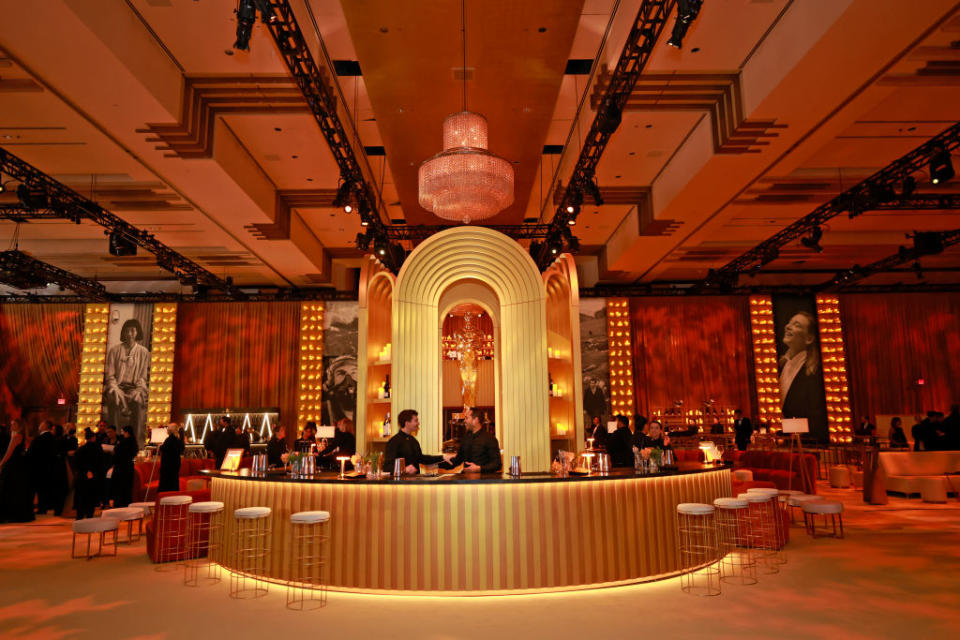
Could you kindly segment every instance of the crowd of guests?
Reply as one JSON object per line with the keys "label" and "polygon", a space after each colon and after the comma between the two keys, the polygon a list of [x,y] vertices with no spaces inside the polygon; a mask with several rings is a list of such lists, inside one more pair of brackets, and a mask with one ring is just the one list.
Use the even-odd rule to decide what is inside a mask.
{"label": "crowd of guests", "polygon": [[594,418],[592,423],[587,430],[586,437],[593,440],[593,448],[605,450],[609,454],[611,465],[615,467],[634,467],[634,452],[657,448],[665,450],[670,449],[670,435],[664,432],[662,424],[658,419],[650,421],[644,416],[635,414],[632,421],[625,415],[615,415],[616,429],[611,433],[598,417]]}
{"label": "crowd of guests", "polygon": [[[928,411],[925,417],[916,415],[910,433],[913,443],[912,447],[914,451],[927,451],[960,450],[960,405],[953,404],[949,414],[934,410]],[[893,417],[887,434],[889,447],[895,449],[907,449],[911,447],[901,417]],[[859,440],[870,443],[876,443],[879,436],[877,428],[868,416],[864,416],[853,433]]]}
{"label": "crowd of guests", "polygon": [[9,425],[0,426],[0,522],[28,522],[34,520],[36,514],[63,514],[72,487],[74,492],[73,505],[77,518],[91,517],[96,507],[125,506],[131,502],[134,477],[134,461],[139,450],[131,426],[124,426],[119,432],[115,426],[101,422],[96,432],[86,428],[83,445],[79,442],[74,424],[58,425],[46,420],[35,426],[22,424],[14,419]]}

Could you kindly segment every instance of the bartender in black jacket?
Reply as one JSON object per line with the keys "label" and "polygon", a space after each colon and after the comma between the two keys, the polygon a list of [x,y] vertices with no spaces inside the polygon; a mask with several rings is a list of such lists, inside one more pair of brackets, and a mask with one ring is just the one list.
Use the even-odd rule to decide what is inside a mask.
{"label": "bartender in black jacket", "polygon": [[467,428],[460,442],[460,447],[456,457],[449,461],[450,466],[456,466],[463,463],[465,472],[475,472],[490,473],[499,472],[502,468],[502,460],[499,443],[496,437],[483,428],[479,417],[474,407],[465,407],[464,412],[464,420]]}
{"label": "bartender in black jacket", "polygon": [[611,434],[607,444],[607,451],[610,457],[610,462],[613,467],[634,467],[634,458],[632,450],[634,439],[634,434],[629,427],[629,419],[624,414],[615,416],[618,426],[615,432]]}
{"label": "bartender in black jacket", "polygon": [[286,441],[286,436],[285,427],[281,425],[276,425],[272,436],[266,445],[268,464],[271,467],[281,467],[284,465],[283,454],[287,453],[288,449]]}
{"label": "bartender in black jacket", "polygon": [[401,430],[387,441],[382,469],[387,472],[392,472],[395,460],[402,457],[405,462],[405,474],[419,474],[419,465],[429,465],[453,459],[454,454],[448,453],[438,456],[427,455],[423,454],[419,443],[414,436],[419,430],[420,424],[418,414],[415,410],[405,409],[399,413],[398,422]]}

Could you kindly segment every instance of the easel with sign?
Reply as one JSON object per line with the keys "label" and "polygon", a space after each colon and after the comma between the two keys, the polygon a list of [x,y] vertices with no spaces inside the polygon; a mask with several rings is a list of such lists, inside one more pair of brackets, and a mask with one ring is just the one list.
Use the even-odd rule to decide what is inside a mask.
{"label": "easel with sign", "polygon": [[808,475],[808,471],[803,459],[802,443],[800,438],[800,434],[810,432],[807,418],[793,418],[791,419],[783,419],[782,423],[784,434],[789,434],[791,438],[789,453],[789,470],[788,489],[793,489],[792,485],[793,481],[793,469],[794,453],[799,461],[800,468],[799,472],[801,484],[801,489],[806,493],[806,487],[813,486],[812,480]]}

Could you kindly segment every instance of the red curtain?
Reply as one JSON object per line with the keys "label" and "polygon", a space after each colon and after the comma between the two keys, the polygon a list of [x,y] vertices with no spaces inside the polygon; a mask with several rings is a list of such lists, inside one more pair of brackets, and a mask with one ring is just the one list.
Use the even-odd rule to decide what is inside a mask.
{"label": "red curtain", "polygon": [[676,400],[682,400],[687,410],[702,408],[704,400],[713,399],[720,408],[739,408],[755,416],[753,385],[754,378],[747,297],[719,297],[693,298],[633,298],[630,302],[633,337],[634,388],[638,412],[648,416],[653,409],[672,408]]}
{"label": "red curtain", "polygon": [[280,407],[280,421],[290,426],[296,423],[296,401],[298,374],[299,332],[299,302],[277,303],[192,303],[179,305],[176,343],[173,402],[175,416],[183,409],[250,408]]}
{"label": "red curtain", "polygon": [[[853,294],[841,296],[840,308],[847,354],[848,379],[855,422],[864,414],[912,415],[934,409],[947,411],[951,403],[960,401],[960,294],[931,294]],[[925,381],[922,386],[915,384],[920,377]]]}
{"label": "red curtain", "polygon": [[66,398],[66,406],[76,404],[78,396],[83,309],[83,304],[0,304],[0,415],[20,418],[25,412],[36,411],[45,416],[56,407],[58,398]]}

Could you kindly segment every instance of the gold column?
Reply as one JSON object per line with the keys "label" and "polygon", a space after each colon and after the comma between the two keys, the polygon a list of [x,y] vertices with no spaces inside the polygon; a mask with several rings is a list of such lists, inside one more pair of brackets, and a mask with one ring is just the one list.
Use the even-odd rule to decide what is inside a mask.
{"label": "gold column", "polygon": [[177,303],[156,303],[153,308],[150,370],[149,375],[149,390],[147,416],[147,435],[149,439],[149,428],[162,426],[171,420],[172,394],[172,386],[175,354],[174,350],[175,346],[177,318]]}
{"label": "gold column", "polygon": [[83,336],[77,417],[78,437],[82,438],[83,428],[94,427],[102,414],[102,402],[109,308],[107,303],[86,304],[84,313]]}
{"label": "gold column", "polygon": [[821,347],[823,362],[823,375],[831,443],[850,443],[853,439],[852,425],[842,327],[837,296],[821,294],[816,297]]}
{"label": "gold column", "polygon": [[776,342],[771,298],[767,296],[751,296],[749,303],[756,386],[758,401],[759,421],[767,423],[772,430],[779,430],[782,418],[782,412],[777,365]]}
{"label": "gold column", "polygon": [[322,404],[322,389],[324,372],[323,365],[323,327],[324,305],[323,301],[303,302],[300,311],[300,331],[298,413],[298,423],[294,425],[287,425],[289,432],[297,433],[300,426],[311,420],[319,424]]}
{"label": "gold column", "polygon": [[610,393],[612,413],[632,416],[635,412],[632,355],[631,323],[629,313],[629,303],[627,298],[609,298],[607,302],[608,328],[608,354],[610,374]]}

